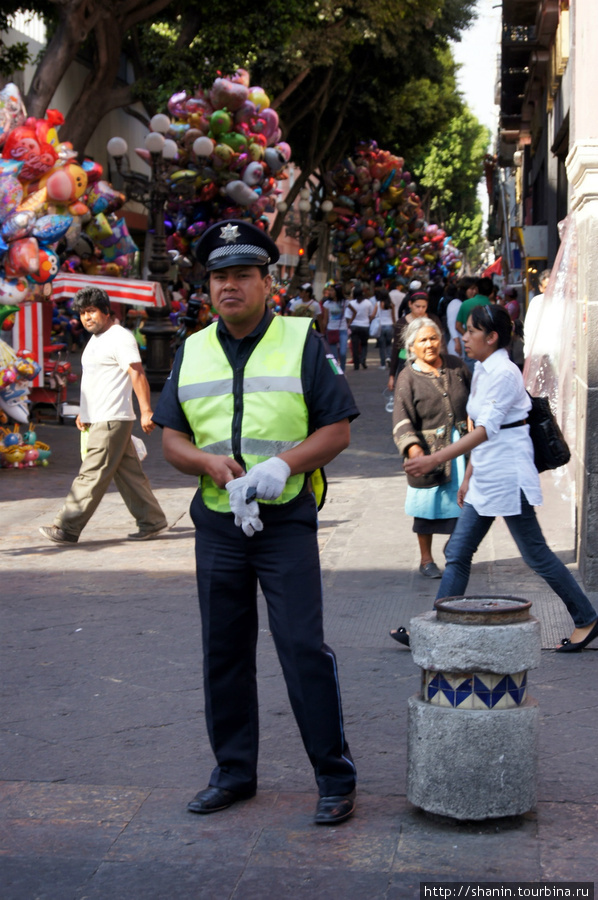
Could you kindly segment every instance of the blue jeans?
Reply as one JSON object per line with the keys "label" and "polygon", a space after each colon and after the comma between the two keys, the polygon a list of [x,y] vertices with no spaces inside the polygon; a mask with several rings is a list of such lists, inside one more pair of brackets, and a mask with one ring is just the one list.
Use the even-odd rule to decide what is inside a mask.
{"label": "blue jeans", "polygon": [[346,367],[346,363],[348,340],[349,335],[348,328],[344,330],[340,330],[339,334],[338,353],[338,357],[341,367],[344,371]]}
{"label": "blue jeans", "polygon": [[330,349],[340,364],[342,370],[344,371],[346,367],[346,361],[348,341],[348,329],[343,330],[339,330],[338,334],[339,338],[337,343],[330,345]]}
{"label": "blue jeans", "polygon": [[385,367],[386,361],[390,356],[393,334],[393,325],[385,325],[381,327],[381,331],[378,343],[380,355],[380,365]]}
{"label": "blue jeans", "polygon": [[[536,517],[535,512],[521,491],[521,511],[519,515],[505,516],[504,519],[524,561],[536,574],[540,575],[565,604],[577,628],[582,628],[593,623],[597,617],[596,611],[568,569],[548,547]],[[495,517],[479,515],[471,504],[466,503],[445,551],[446,565],[436,599],[464,594],[468,584],[473,556],[492,525]]]}

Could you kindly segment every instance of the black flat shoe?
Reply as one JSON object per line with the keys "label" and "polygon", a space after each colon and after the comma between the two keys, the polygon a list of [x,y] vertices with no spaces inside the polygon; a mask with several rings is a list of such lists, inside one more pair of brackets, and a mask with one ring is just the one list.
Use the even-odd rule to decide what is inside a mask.
{"label": "black flat shoe", "polygon": [[582,641],[574,643],[567,638],[563,639],[560,647],[555,648],[555,652],[566,653],[579,652],[598,636],[598,618],[590,631]]}
{"label": "black flat shoe", "polygon": [[395,630],[391,630],[389,633],[392,638],[403,646],[410,647],[410,637],[408,632],[404,627],[400,627]]}
{"label": "black flat shoe", "polygon": [[209,786],[204,790],[198,792],[194,798],[186,807],[189,812],[201,814],[208,814],[223,810],[229,807],[238,801],[248,799],[254,796],[256,792],[245,794],[241,794],[214,786]]}
{"label": "black flat shoe", "polygon": [[314,818],[315,824],[324,825],[336,825],[346,820],[352,816],[355,808],[355,799],[356,793],[355,790],[348,795],[320,797],[318,801]]}

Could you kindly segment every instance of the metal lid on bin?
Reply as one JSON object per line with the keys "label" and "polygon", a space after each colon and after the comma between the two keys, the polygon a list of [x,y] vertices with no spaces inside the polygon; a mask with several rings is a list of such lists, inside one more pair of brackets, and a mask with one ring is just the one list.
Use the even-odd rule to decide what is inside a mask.
{"label": "metal lid on bin", "polygon": [[437,617],[440,621],[460,624],[483,625],[503,625],[521,622],[529,619],[532,601],[510,596],[457,596],[442,598],[435,601],[434,606],[437,612]]}

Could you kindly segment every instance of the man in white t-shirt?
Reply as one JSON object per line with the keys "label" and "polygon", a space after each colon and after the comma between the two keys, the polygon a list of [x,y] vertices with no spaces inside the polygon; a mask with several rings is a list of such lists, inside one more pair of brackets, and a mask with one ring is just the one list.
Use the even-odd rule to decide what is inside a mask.
{"label": "man in white t-shirt", "polygon": [[320,303],[313,298],[313,289],[311,284],[305,282],[300,289],[299,298],[293,301],[290,311],[291,315],[298,317],[310,317],[316,322],[319,331],[322,311]]}
{"label": "man in white t-shirt", "polygon": [[84,329],[92,335],[82,355],[81,407],[76,422],[78,429],[88,434],[87,449],[81,467],[62,508],[51,526],[43,526],[39,530],[47,539],[60,544],[74,544],[96,509],[113,479],[130,512],[136,520],[138,531],[128,536],[132,540],[146,540],[165,532],[169,527],[164,513],[152,492],[131,439],[135,415],[132,400],[133,390],[139,402],[142,429],[147,435],[153,431],[150,389],[142,365],[137,343],[132,333],[115,323],[106,291],[88,286],[78,291],[73,300],[73,310],[79,313]]}
{"label": "man in white t-shirt", "polygon": [[402,302],[406,295],[399,289],[397,280],[392,280],[389,285],[389,295],[395,311],[395,322],[399,317],[399,310]]}

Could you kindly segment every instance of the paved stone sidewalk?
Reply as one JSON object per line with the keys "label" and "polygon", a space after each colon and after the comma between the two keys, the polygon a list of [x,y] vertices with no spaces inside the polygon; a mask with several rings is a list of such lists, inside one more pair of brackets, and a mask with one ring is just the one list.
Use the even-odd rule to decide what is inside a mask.
{"label": "paved stone sidewalk", "polygon": [[[314,780],[292,716],[262,608],[258,663],[261,706],[260,790],[256,798],[210,818],[187,815],[185,804],[207,781],[213,763],[204,728],[198,615],[193,572],[193,533],[188,511],[194,482],[163,463],[158,433],[148,438],[149,456],[144,466],[174,529],[157,541],[132,544],[124,539],[133,524],[117,492],[108,494],[76,547],[51,546],[37,533],[38,525],[51,523],[77,468],[78,432],[67,426],[39,426],[38,435],[54,449],[48,469],[0,472],[2,678],[0,900],[79,900],[101,898],[295,898],[418,898],[420,881],[594,881],[598,815],[596,650],[566,658],[545,649],[540,668],[531,673],[531,692],[540,702],[542,717],[537,809],[517,821],[461,824],[431,819],[406,802],[406,701],[419,687],[419,673],[409,654],[388,637],[388,629],[431,607],[436,585],[418,576],[416,540],[403,511],[405,484],[390,435],[390,416],[384,411],[384,372],[371,368],[348,375],[363,413],[353,426],[353,444],[329,469],[329,499],[320,517],[326,636],[338,655],[347,734],[359,773],[359,807],[353,820],[336,829],[313,827]],[[572,627],[560,601],[524,566],[502,522],[497,522],[476,558],[469,593],[507,593],[531,598],[542,625],[544,647],[553,647]],[[539,516],[550,544],[567,563],[574,559],[570,509],[544,475],[546,502]],[[435,555],[442,563],[441,537]]]}

